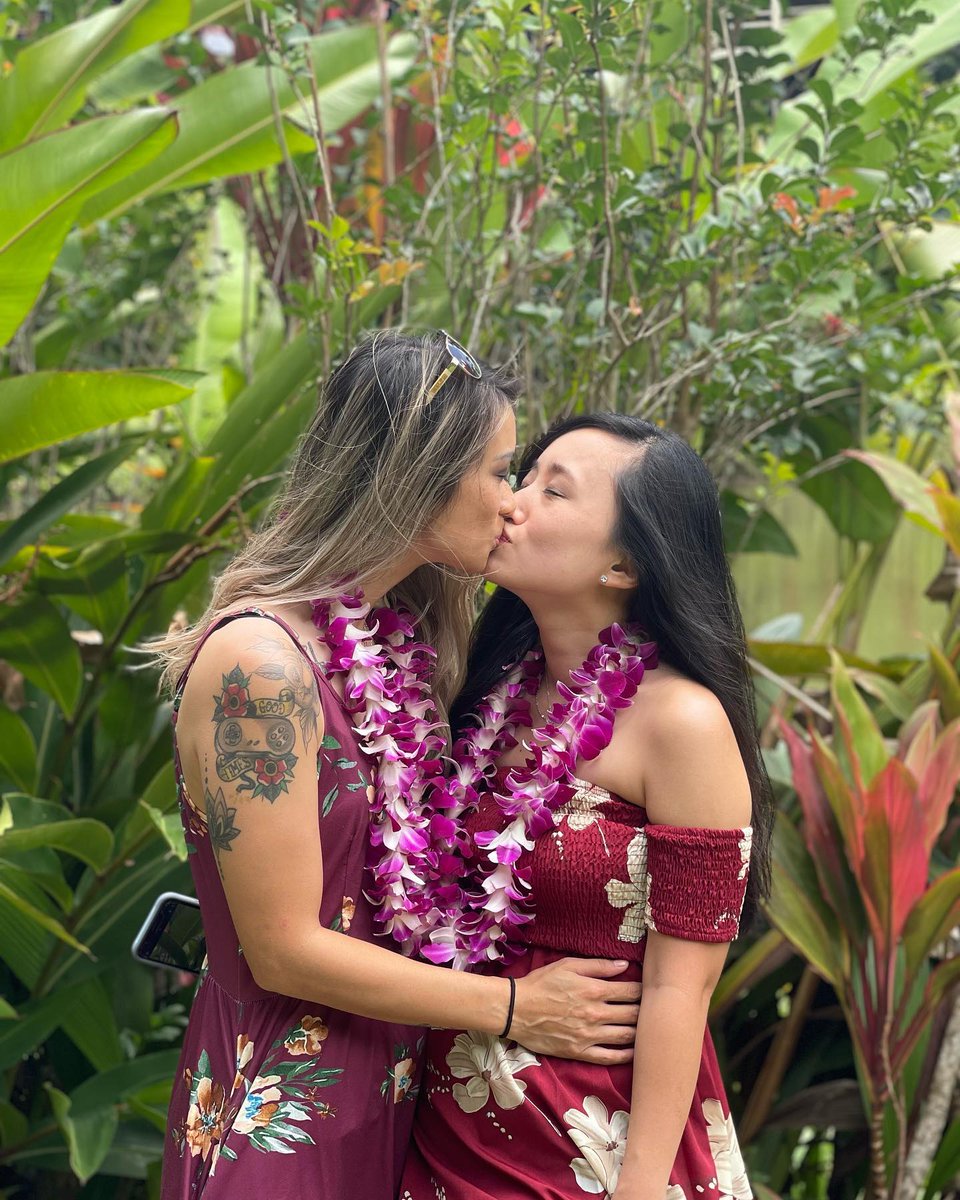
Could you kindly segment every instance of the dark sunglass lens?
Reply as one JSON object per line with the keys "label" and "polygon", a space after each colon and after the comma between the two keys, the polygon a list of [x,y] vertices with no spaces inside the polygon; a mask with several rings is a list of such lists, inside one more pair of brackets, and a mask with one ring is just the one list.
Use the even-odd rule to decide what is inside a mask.
{"label": "dark sunglass lens", "polygon": [[470,353],[462,346],[451,338],[448,337],[446,347],[452,359],[463,369],[474,378],[480,378],[482,374],[479,365]]}

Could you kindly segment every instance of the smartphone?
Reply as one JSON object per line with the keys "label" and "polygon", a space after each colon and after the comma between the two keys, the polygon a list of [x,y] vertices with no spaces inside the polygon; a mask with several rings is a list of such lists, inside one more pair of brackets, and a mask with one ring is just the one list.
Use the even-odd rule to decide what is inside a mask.
{"label": "smartphone", "polygon": [[158,896],[135,938],[131,948],[133,956],[138,960],[154,966],[172,968],[199,974],[206,957],[206,945],[199,904],[195,898],[173,892],[165,892]]}

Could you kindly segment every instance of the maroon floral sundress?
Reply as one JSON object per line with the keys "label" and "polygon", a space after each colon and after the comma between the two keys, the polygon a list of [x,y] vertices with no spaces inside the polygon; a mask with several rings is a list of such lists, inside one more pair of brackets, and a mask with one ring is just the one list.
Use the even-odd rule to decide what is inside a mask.
{"label": "maroon floral sundress", "polygon": [[[427,1039],[426,1071],[399,1200],[581,1200],[588,1195],[610,1197],[620,1173],[630,1119],[632,1066],[605,1067],[535,1055],[512,1041],[474,1032],[431,1031]],[[570,799],[556,810],[554,825],[520,861],[530,869],[536,919],[517,931],[525,952],[500,972],[518,977],[567,955],[629,960],[630,966],[619,979],[641,979],[647,929],[693,941],[722,942],[736,938],[749,867],[750,829],[692,829],[649,824],[644,810],[579,779]],[[664,1200],[750,1200],[753,1194],[746,1175],[710,1034],[704,1031],[699,1078]],[[504,818],[488,794],[468,824],[471,832],[503,828]]]}
{"label": "maroon floral sundress", "polygon": [[[419,1081],[424,1031],[421,1027],[391,1024],[339,1011],[317,1002],[266,992],[255,983],[237,938],[204,821],[189,802],[177,760],[180,811],[207,940],[208,962],[195,994],[169,1111],[161,1190],[163,1200],[395,1200],[409,1139]],[[316,678],[326,729],[317,758],[318,782],[317,817],[321,834],[324,888],[318,922],[346,937],[387,946],[373,931],[373,909],[363,894],[372,765],[360,748],[353,725],[338,696],[293,631],[275,615],[257,609],[227,615],[225,621],[254,614],[279,623],[308,660]],[[282,904],[282,880],[278,880],[278,904]],[[175,701],[175,717],[186,674]]]}

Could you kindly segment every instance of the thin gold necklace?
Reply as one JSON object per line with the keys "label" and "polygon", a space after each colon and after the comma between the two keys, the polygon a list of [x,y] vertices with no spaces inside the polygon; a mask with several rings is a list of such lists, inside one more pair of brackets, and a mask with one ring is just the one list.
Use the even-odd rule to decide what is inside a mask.
{"label": "thin gold necklace", "polygon": [[[539,689],[538,692],[534,694],[533,699],[534,706],[541,722],[546,722],[548,718],[541,707],[538,699]],[[548,689],[548,693],[556,689],[558,681],[555,681]],[[552,703],[548,708],[548,710],[553,707]]]}

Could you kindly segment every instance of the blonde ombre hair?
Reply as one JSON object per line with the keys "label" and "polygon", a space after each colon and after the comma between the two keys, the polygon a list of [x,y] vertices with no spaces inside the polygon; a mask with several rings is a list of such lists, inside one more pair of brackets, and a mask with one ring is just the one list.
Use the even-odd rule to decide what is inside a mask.
{"label": "blonde ombre hair", "polygon": [[[150,643],[162,666],[161,686],[173,692],[206,628],[225,612],[246,601],[262,602],[264,607],[333,596],[344,590],[344,581],[360,588],[405,554],[453,498],[463,477],[482,460],[484,451],[519,392],[518,381],[503,370],[484,365],[479,381],[457,368],[432,399],[426,394],[450,361],[442,334],[410,335],[391,330],[376,333],[358,345],[322,388],[317,411],[298,446],[271,517],[218,576],[208,609],[195,624]],[[406,607],[418,620],[418,635],[436,648],[435,695],[444,712],[462,680],[477,581],[425,563],[393,589],[387,601]]]}

